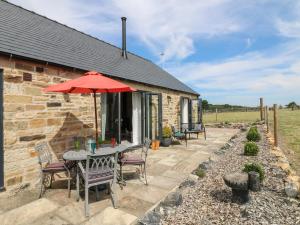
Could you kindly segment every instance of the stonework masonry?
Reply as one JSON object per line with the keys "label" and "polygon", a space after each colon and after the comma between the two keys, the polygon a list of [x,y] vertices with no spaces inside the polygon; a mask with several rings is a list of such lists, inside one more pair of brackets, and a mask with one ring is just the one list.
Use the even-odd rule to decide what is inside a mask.
{"label": "stonework masonry", "polygon": [[[39,167],[36,153],[33,149],[37,143],[43,141],[47,141],[55,159],[60,159],[64,151],[73,147],[73,138],[76,136],[89,136],[94,135],[94,113],[93,100],[91,95],[69,94],[71,95],[63,94],[44,93],[42,89],[52,84],[58,83],[81,76],[82,72],[63,67],[41,64],[31,61],[0,56],[0,68],[4,69],[3,80],[4,96],[4,110],[3,114],[4,134],[4,167],[5,185],[7,189],[11,189],[16,185],[24,183],[30,183],[32,187],[39,179]],[[188,94],[181,92],[134,82],[122,81],[136,89],[158,93],[162,93],[163,111],[163,126],[168,124],[178,126],[180,119],[180,97],[183,96],[193,99],[197,99],[196,95]],[[97,99],[100,106],[100,94]],[[99,107],[99,114],[102,109]]]}

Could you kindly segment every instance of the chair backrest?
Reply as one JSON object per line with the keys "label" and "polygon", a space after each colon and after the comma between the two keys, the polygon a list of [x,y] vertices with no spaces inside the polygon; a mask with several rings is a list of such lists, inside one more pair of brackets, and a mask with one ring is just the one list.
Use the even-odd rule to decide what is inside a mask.
{"label": "chair backrest", "polygon": [[142,153],[144,156],[144,160],[146,160],[148,153],[150,147],[151,141],[149,138],[145,138],[144,143],[142,149]]}
{"label": "chair backrest", "polygon": [[96,174],[113,173],[115,177],[116,171],[117,159],[118,153],[112,153],[114,154],[104,155],[89,155],[87,156],[86,165],[85,172],[86,170],[86,176],[87,180],[89,178],[89,174]]}
{"label": "chair backrest", "polygon": [[202,123],[194,123],[196,124],[192,124],[194,125],[193,128],[193,129],[199,131],[197,130],[201,131],[202,129]]}
{"label": "chair backrest", "polygon": [[40,142],[42,143],[38,143],[35,147],[35,151],[37,152],[38,156],[38,160],[40,164],[45,163],[51,163],[52,161],[52,155],[49,149],[49,147],[47,143],[48,142]]}
{"label": "chair backrest", "polygon": [[187,123],[182,123],[181,126],[181,131],[189,130],[189,124]]}
{"label": "chair backrest", "polygon": [[176,126],[171,125],[172,132],[174,135],[177,131],[175,127]]}

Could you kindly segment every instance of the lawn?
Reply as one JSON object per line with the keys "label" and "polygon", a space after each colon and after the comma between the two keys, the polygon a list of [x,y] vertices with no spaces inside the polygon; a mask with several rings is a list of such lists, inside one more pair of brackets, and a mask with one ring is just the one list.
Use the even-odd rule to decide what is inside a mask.
{"label": "lawn", "polygon": [[[293,168],[295,168],[300,175],[300,110],[291,111],[293,110],[281,109],[283,110],[279,110],[278,116],[279,128],[279,143],[283,150],[292,150],[295,154],[287,154],[288,159],[289,158]],[[224,112],[222,113],[218,113],[218,117],[216,122],[216,117],[215,113],[208,113],[203,115],[203,120],[205,124],[211,123],[222,122],[254,122],[260,119],[260,112]],[[271,131],[273,124],[273,111],[270,111],[269,114],[270,123]]]}
{"label": "lawn", "polygon": [[216,113],[204,113],[203,118],[204,123],[206,124],[210,123],[225,122],[235,122],[233,123],[240,122],[254,122],[260,119],[260,112],[258,111],[254,111],[256,112],[226,112],[218,113],[217,116],[217,121],[216,118]]}
{"label": "lawn", "polygon": [[[296,111],[288,110],[279,110],[279,119],[278,117],[279,125],[279,143],[282,148],[291,150],[296,154],[292,155],[287,154],[287,156],[292,164],[292,168],[293,166],[298,172],[300,175],[300,110],[294,110]],[[272,116],[270,118],[270,122],[272,128],[273,123],[273,119]],[[274,114],[270,113],[270,116]]]}

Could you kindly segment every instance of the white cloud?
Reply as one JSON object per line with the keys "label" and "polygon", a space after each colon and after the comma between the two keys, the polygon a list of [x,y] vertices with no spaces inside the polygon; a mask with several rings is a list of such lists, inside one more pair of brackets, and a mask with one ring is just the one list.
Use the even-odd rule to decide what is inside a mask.
{"label": "white cloud", "polygon": [[[263,95],[267,96],[271,99],[285,100],[292,96],[300,97],[299,74],[300,42],[295,40],[300,37],[300,1],[275,1],[270,0],[260,1],[212,0],[208,1],[190,0],[113,0],[109,1],[101,0],[25,0],[10,0],[12,2],[82,31],[120,46],[121,32],[121,24],[120,17],[125,15],[128,19],[128,35],[134,40],[145,46],[151,51],[153,56],[173,74],[188,84],[199,89],[200,93],[211,97],[218,102],[237,102],[244,98],[248,102]],[[221,39],[228,36],[241,38],[245,40],[245,47],[243,51],[251,49],[253,42],[259,43],[261,37],[271,37],[278,34],[287,39],[285,43],[272,50],[253,51],[217,61],[201,62],[196,59],[187,63],[185,59],[201,49],[197,48],[197,42]],[[206,57],[201,54],[201,59]]]}
{"label": "white cloud", "polygon": [[277,24],[278,28],[280,34],[287,37],[296,38],[300,38],[300,15],[298,21],[286,22],[288,21],[278,20]]}
{"label": "white cloud", "polygon": [[54,0],[50,1],[42,0],[10,0],[14,3],[17,4],[65,24],[90,34],[96,35],[101,38],[107,37],[114,42],[121,37],[120,32],[120,16],[128,16],[128,34],[136,38],[146,44],[153,54],[159,57],[160,53],[164,51],[164,57],[160,60],[165,61],[173,59],[183,59],[195,52],[194,41],[200,38],[210,38],[239,31],[243,29],[242,18],[235,16],[235,11],[239,6],[232,7],[235,1],[229,0],[212,0],[208,1],[186,0],[184,3],[180,0],[168,0],[164,1],[158,0],[122,0],[102,1],[90,0],[86,1],[74,0]]}
{"label": "white cloud", "polygon": [[[166,69],[172,73],[176,74],[179,79],[199,90],[204,97],[210,97],[214,100],[224,103],[224,100],[228,98],[227,103],[238,103],[242,97],[256,96],[249,102],[244,104],[254,104],[259,96],[263,96],[269,99],[278,99],[278,101],[286,101],[282,99],[294,98],[295,100],[300,98],[300,41],[281,45],[276,48],[259,52],[252,52],[216,62],[204,63],[191,62],[183,65],[179,64]],[[235,96],[231,96],[233,92]],[[277,102],[283,104],[285,102]]]}

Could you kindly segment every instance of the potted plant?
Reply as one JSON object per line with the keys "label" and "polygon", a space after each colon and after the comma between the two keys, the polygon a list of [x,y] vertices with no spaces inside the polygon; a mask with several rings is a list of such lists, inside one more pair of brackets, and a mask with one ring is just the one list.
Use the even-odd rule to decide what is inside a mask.
{"label": "potted plant", "polygon": [[172,135],[172,131],[170,127],[169,126],[165,126],[163,129],[163,131],[161,145],[165,147],[169,147],[171,145],[172,141],[171,137]]}

